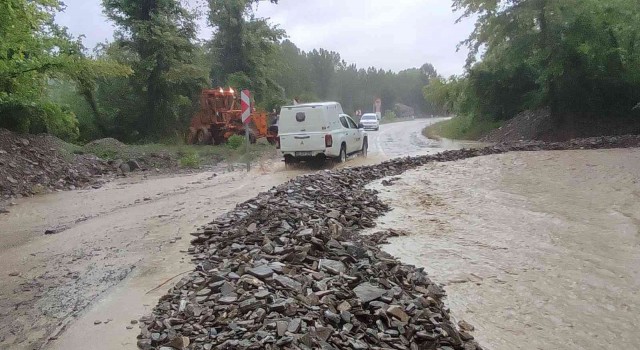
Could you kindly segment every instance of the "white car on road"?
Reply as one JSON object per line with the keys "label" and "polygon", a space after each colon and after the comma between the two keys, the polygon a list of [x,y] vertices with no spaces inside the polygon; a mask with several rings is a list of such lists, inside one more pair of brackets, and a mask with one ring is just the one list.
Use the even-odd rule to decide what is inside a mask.
{"label": "white car on road", "polygon": [[285,163],[289,164],[304,161],[334,159],[340,162],[346,161],[348,155],[358,153],[367,156],[368,142],[367,133],[361,125],[356,124],[352,118],[344,113],[340,104],[336,102],[324,102],[320,103],[309,103],[282,107],[279,120],[279,134],[277,144],[284,158]]}
{"label": "white car on road", "polygon": [[380,124],[376,114],[374,113],[367,113],[362,115],[360,122],[363,126],[365,130],[379,130],[380,126]]}

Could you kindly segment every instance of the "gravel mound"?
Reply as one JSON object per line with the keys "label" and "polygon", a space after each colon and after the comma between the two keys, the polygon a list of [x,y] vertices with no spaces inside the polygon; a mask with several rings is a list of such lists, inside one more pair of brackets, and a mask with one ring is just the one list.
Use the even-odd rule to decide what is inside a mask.
{"label": "gravel mound", "polygon": [[551,114],[549,109],[543,109],[534,111],[526,111],[519,114],[515,117],[506,122],[506,124],[499,128],[492,131],[479,140],[482,142],[516,142],[526,140],[537,140],[549,130],[552,128],[552,121]]}
{"label": "gravel mound", "polygon": [[436,161],[441,162],[512,151],[553,150],[640,147],[640,136],[587,138],[563,143],[524,142],[471,150],[448,151],[435,155],[397,159],[377,165],[321,172],[292,180],[237,206],[235,210],[215,220],[195,234],[189,251],[196,266],[193,272],[178,282],[159,302],[152,315],[143,318],[137,345],[142,349],[395,349],[481,350],[470,334],[454,325],[443,302],[444,292],[428,278],[423,269],[403,264],[377,247],[388,237],[404,233],[394,231],[381,232],[371,236],[358,236],[360,229],[374,226],[374,219],[389,210],[377,197],[375,191],[364,189],[367,183]]}
{"label": "gravel mound", "polygon": [[95,140],[85,145],[85,149],[89,150],[96,149],[104,148],[115,149],[122,149],[126,148],[126,144],[123,143],[114,138],[105,138],[101,139]]}
{"label": "gravel mound", "polygon": [[88,186],[97,186],[103,182],[102,175],[114,170],[108,164],[94,156],[88,155],[77,155],[67,152],[62,149],[64,142],[50,135],[19,135],[4,129],[0,129],[0,196],[0,202],[19,196],[29,196],[50,191],[81,188]]}

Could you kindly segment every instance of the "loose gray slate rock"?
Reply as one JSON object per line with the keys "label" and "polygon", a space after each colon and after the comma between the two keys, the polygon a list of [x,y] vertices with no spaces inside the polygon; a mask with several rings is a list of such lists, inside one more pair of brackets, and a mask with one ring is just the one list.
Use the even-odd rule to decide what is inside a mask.
{"label": "loose gray slate rock", "polygon": [[288,277],[279,275],[274,276],[274,281],[278,283],[280,285],[286,288],[298,291],[302,289],[302,284]]}
{"label": "loose gray slate rock", "polygon": [[359,285],[355,288],[353,290],[356,295],[361,302],[366,303],[370,302],[383,296],[387,291],[376,286],[370,283],[366,282]]}
{"label": "loose gray slate rock", "polygon": [[345,265],[342,262],[334,260],[328,259],[320,259],[319,263],[319,267],[321,270],[325,270],[333,274],[337,274],[344,273],[346,269]]}
{"label": "loose gray slate rock", "polygon": [[247,272],[252,275],[261,279],[265,279],[266,278],[271,277],[274,272],[271,268],[265,265],[255,267],[248,270]]}

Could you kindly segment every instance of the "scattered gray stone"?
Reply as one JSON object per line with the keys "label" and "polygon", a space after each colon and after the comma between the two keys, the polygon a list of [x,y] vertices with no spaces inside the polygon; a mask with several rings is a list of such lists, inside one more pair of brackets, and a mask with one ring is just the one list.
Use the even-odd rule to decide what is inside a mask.
{"label": "scattered gray stone", "polygon": [[122,173],[127,173],[131,171],[130,167],[127,163],[123,163],[121,164],[120,164],[118,168],[119,168]]}
{"label": "scattered gray stone", "polygon": [[264,279],[268,277],[271,277],[274,272],[271,268],[265,265],[260,265],[262,266],[255,267],[248,270],[247,272],[252,275],[261,279]]}
{"label": "scattered gray stone", "polygon": [[366,303],[370,302],[383,296],[387,291],[374,285],[370,283],[366,282],[359,285],[353,289],[353,291],[361,302]]}
{"label": "scattered gray stone", "polygon": [[337,274],[344,273],[346,269],[345,265],[342,262],[334,260],[328,259],[320,259],[319,263],[319,267],[321,270],[325,270],[333,274]]}
{"label": "scattered gray stone", "polygon": [[302,284],[288,277],[279,275],[274,276],[274,281],[278,283],[281,286],[289,289],[298,291],[302,289]]}
{"label": "scattered gray stone", "polygon": [[226,304],[230,304],[234,303],[237,299],[237,297],[229,296],[225,296],[227,297],[221,297],[218,301],[219,303],[224,305]]}
{"label": "scattered gray stone", "polygon": [[292,333],[297,333],[300,328],[301,323],[301,319],[299,318],[294,318],[288,325],[288,326],[287,330]]}
{"label": "scattered gray stone", "polygon": [[278,321],[277,323],[276,321],[277,329],[277,335],[280,337],[284,336],[285,332],[286,332],[288,327],[288,323],[285,321]]}
{"label": "scattered gray stone", "polygon": [[141,169],[141,167],[139,163],[135,160],[130,160],[126,163],[129,167],[130,171],[133,171]]}
{"label": "scattered gray stone", "polygon": [[388,314],[398,319],[402,322],[406,322],[409,320],[409,316],[406,313],[401,306],[395,305],[391,305],[386,311]]}

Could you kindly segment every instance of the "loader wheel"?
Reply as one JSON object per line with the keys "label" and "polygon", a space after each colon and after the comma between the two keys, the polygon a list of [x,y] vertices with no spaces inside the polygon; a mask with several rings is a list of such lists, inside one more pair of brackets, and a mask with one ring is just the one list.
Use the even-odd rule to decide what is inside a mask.
{"label": "loader wheel", "polygon": [[213,143],[214,145],[218,145],[222,144],[226,142],[223,132],[213,133]]}
{"label": "loader wheel", "polygon": [[197,132],[192,131],[190,130],[187,136],[186,140],[185,140],[188,145],[192,145],[196,143],[196,140]]}
{"label": "loader wheel", "polygon": [[198,145],[206,145],[211,143],[211,135],[208,131],[204,130],[199,130],[197,133],[196,137],[196,141]]}

